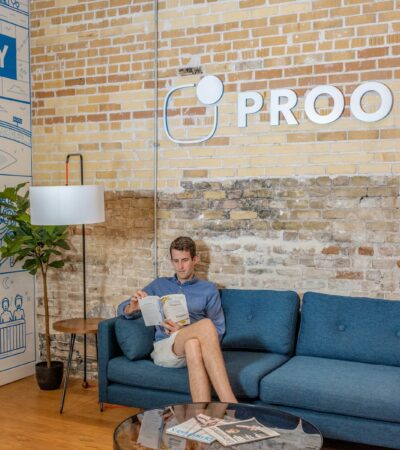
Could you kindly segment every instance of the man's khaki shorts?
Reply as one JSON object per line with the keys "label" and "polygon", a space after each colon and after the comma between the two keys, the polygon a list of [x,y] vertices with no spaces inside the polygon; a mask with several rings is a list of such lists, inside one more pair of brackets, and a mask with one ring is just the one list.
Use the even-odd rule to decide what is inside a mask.
{"label": "man's khaki shorts", "polygon": [[163,367],[174,368],[186,367],[186,359],[183,355],[182,357],[176,355],[173,351],[173,346],[178,330],[177,332],[172,333],[169,337],[153,343],[154,349],[150,356],[155,364]]}

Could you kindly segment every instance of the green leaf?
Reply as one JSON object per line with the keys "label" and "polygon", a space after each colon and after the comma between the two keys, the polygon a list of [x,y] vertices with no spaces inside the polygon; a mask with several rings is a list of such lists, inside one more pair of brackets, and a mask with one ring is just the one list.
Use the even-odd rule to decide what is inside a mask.
{"label": "green leaf", "polygon": [[31,270],[36,268],[37,269],[39,265],[38,261],[35,259],[26,259],[23,265],[23,269],[27,270]]}
{"label": "green leaf", "polygon": [[16,221],[25,222],[30,222],[30,215],[28,213],[24,212],[20,214],[15,218]]}
{"label": "green leaf", "polygon": [[58,241],[57,241],[56,245],[59,247],[60,247],[66,250],[69,250],[70,248],[69,244],[63,239]]}
{"label": "green leaf", "polygon": [[62,268],[64,265],[65,264],[64,261],[60,260],[55,260],[57,261],[54,261],[48,264],[50,266],[54,268]]}

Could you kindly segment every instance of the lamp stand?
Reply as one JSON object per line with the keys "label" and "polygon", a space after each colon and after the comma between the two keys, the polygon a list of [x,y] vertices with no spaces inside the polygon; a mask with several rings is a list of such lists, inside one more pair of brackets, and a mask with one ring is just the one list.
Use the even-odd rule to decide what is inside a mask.
{"label": "lamp stand", "polygon": [[[86,249],[85,230],[85,226],[86,225],[82,224],[82,243],[83,265],[83,317],[86,321],[87,316],[86,299]],[[84,186],[83,165],[83,156],[78,153],[71,153],[66,156],[66,185],[69,186],[69,174],[68,170],[69,166],[69,161],[71,157],[79,157],[80,161],[80,184]],[[86,389],[89,385],[87,381],[87,338],[85,333],[84,336],[84,377],[82,385]]]}

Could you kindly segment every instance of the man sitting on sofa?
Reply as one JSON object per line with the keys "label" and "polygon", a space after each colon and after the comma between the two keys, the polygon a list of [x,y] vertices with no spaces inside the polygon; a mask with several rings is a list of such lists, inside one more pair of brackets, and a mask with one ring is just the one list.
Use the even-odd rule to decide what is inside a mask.
{"label": "man sitting on sofa", "polygon": [[134,319],[140,316],[140,310],[138,300],[150,295],[164,296],[170,294],[184,294],[186,297],[191,324],[182,326],[170,320],[165,320],[161,326],[156,326],[154,348],[151,356],[155,364],[166,367],[174,368],[187,366],[188,370],[190,390],[193,402],[210,402],[212,384],[221,402],[237,403],[236,398],[231,388],[220,347],[220,341],[225,331],[225,320],[218,291],[214,284],[207,281],[196,278],[194,274],[195,267],[199,260],[197,255],[195,242],[190,237],[179,237],[172,242],[170,248],[171,263],[176,272],[174,277],[162,277],[154,280],[142,290],[138,290],[132,297],[119,305],[118,314],[123,316],[127,319]]}

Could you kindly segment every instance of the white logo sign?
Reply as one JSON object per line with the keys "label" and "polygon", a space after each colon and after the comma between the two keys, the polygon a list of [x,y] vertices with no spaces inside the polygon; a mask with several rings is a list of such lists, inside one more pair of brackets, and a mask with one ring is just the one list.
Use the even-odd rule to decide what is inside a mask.
{"label": "white logo sign", "polygon": [[[363,122],[374,122],[385,118],[391,111],[393,104],[393,94],[387,86],[379,82],[366,82],[357,87],[353,92],[350,99],[350,111],[355,118]],[[338,88],[328,85],[314,87],[306,96],[304,106],[305,113],[309,120],[317,124],[329,124],[339,119],[344,110],[344,96]],[[164,125],[167,136],[172,141],[179,144],[190,144],[203,142],[211,138],[215,133],[218,123],[218,108],[217,103],[222,97],[224,90],[222,81],[214,76],[205,76],[197,85],[196,95],[199,101],[206,105],[214,105],[214,120],[211,132],[205,137],[191,140],[176,139],[171,135],[168,124],[168,103],[171,96],[177,90],[196,87],[196,84],[188,84],[171,89],[167,94],[164,104]],[[270,125],[276,126],[280,124],[281,115],[288,124],[297,126],[298,122],[292,111],[298,100],[297,94],[291,89],[275,89],[270,92],[269,112],[270,116]],[[237,127],[247,127],[247,117],[260,111],[264,105],[263,97],[260,93],[252,91],[238,93],[237,104]],[[362,99],[369,91],[377,94],[380,99],[380,106],[375,112],[366,112],[362,106]],[[330,114],[320,115],[316,109],[315,104],[319,96],[329,96],[333,101],[333,106]]]}
{"label": "white logo sign", "polygon": [[180,144],[191,144],[204,142],[212,137],[217,129],[218,121],[218,108],[217,103],[222,97],[224,90],[223,84],[221,80],[215,76],[206,76],[197,84],[196,95],[199,101],[205,105],[214,105],[214,118],[212,130],[210,132],[207,136],[201,138],[189,140],[177,139],[171,135],[168,124],[168,102],[173,93],[179,90],[187,88],[192,88],[196,86],[195,84],[188,84],[171,89],[166,96],[164,104],[164,125],[165,131],[169,139],[174,142]]}

